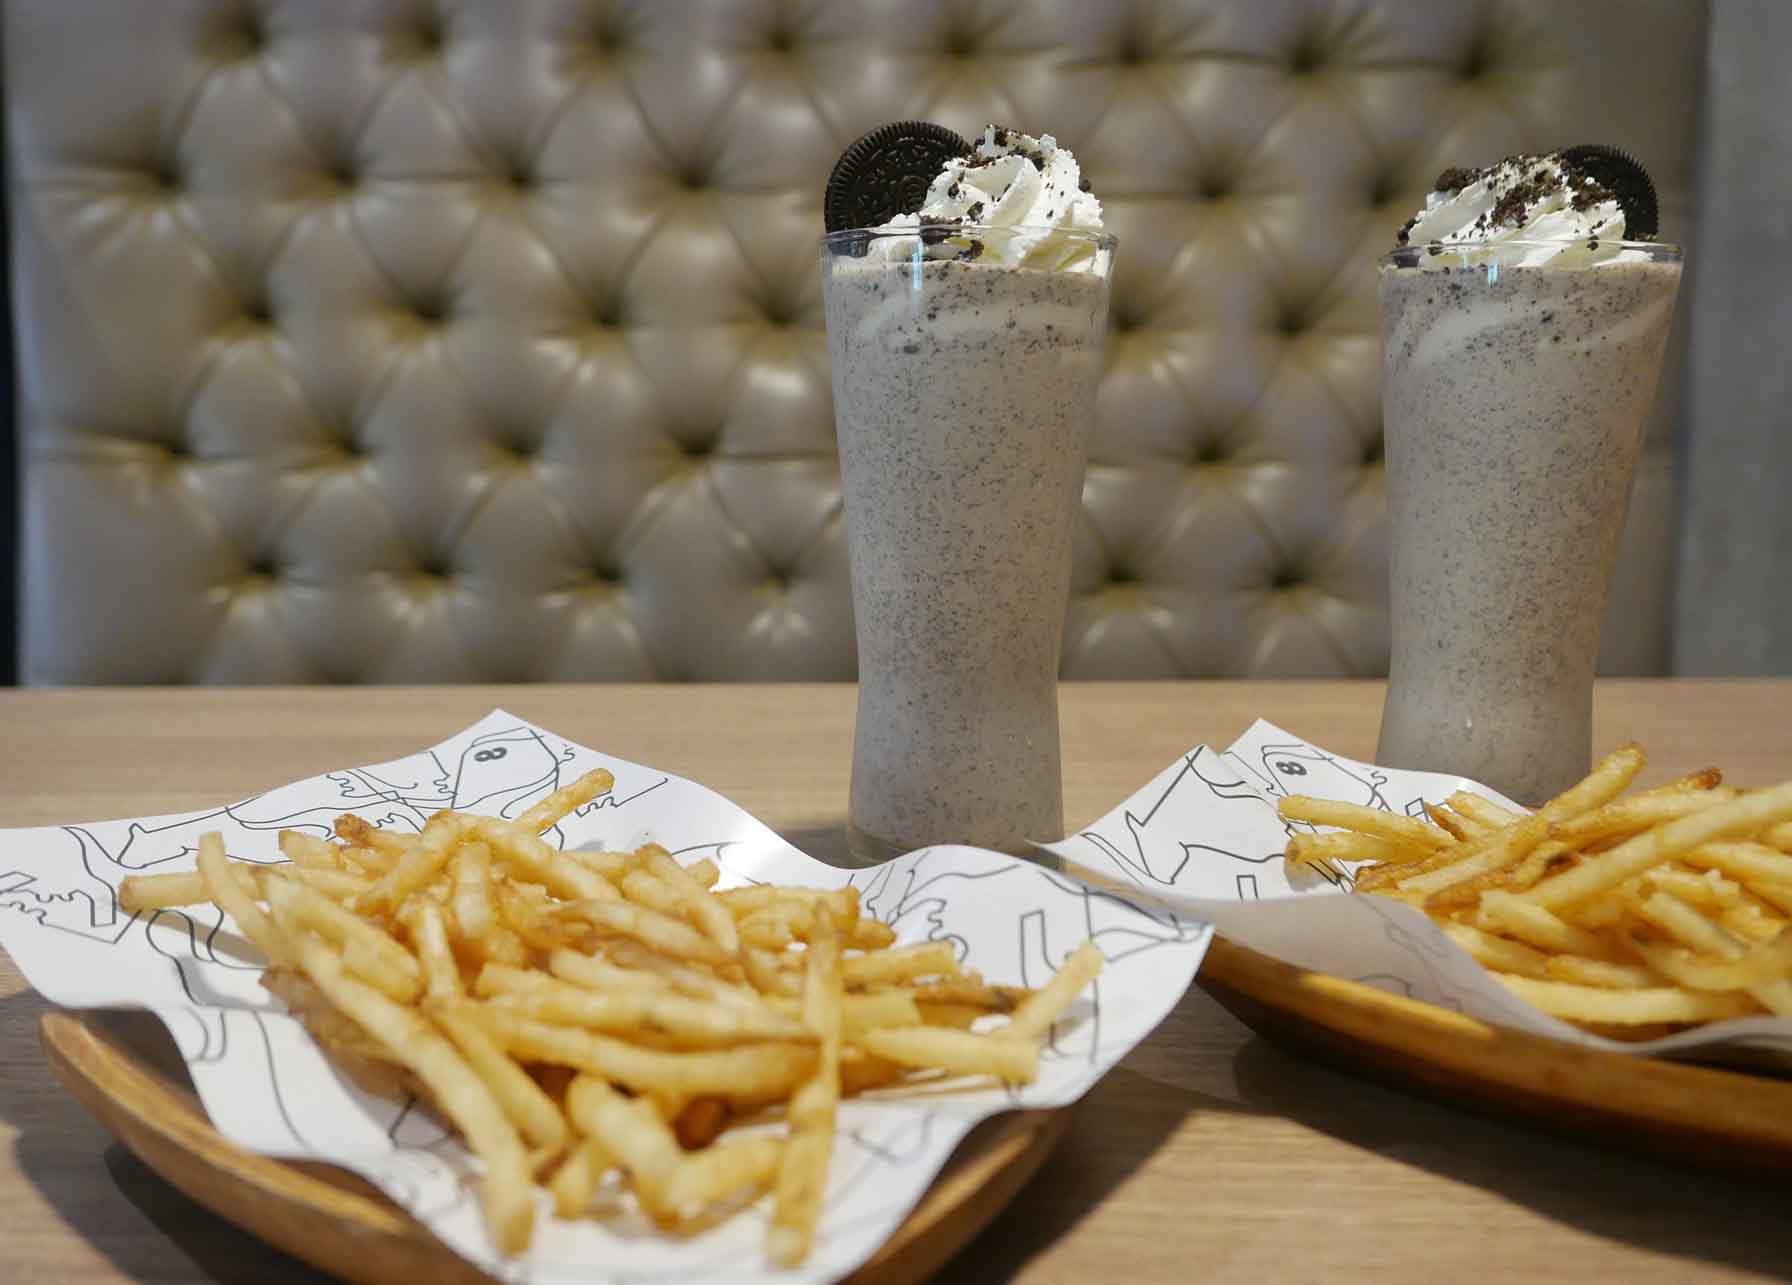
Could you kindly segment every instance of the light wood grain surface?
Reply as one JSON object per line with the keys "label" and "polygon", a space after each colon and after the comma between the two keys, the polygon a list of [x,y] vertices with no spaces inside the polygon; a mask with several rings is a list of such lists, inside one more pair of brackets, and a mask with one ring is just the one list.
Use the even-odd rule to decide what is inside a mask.
{"label": "light wood grain surface", "polygon": [[[1791,1193],[1607,1153],[1414,1099],[1293,1059],[1258,1040],[1197,991],[1079,1106],[1064,1142],[1008,1211],[943,1272],[946,1282],[1172,1281],[1542,1279],[1651,1281],[1777,1279],[1792,1269]],[[819,857],[839,853],[852,724],[852,689],[822,686],[493,688],[0,692],[0,827],[199,808],[331,768],[388,759],[430,744],[498,705],[594,746],[700,780],[725,793]],[[35,1041],[42,1004],[0,956],[0,1237],[8,1279],[302,1282],[318,1277],[195,1207],[122,1151],[54,1082]],[[1097,816],[1194,743],[1227,741],[1261,715],[1348,755],[1372,754],[1381,693],[1376,684],[1085,684],[1064,690],[1066,811],[1075,823]],[[1639,738],[1653,753],[1646,783],[1716,762],[1739,784],[1792,778],[1792,683],[1605,683],[1597,693],[1596,744]]]}

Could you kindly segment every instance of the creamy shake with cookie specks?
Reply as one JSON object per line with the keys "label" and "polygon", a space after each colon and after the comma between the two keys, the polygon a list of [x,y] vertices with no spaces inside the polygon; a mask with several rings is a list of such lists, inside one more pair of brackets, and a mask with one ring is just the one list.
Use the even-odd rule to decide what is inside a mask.
{"label": "creamy shake with cookie specks", "polygon": [[932,843],[964,843],[1009,851],[1063,835],[1057,679],[1070,576],[1072,534],[1103,355],[1112,246],[1072,156],[1049,139],[993,130],[935,177],[923,207],[872,230],[831,237],[824,258],[824,291],[858,637],[860,691],[853,766],[850,839],[855,859],[872,862]]}
{"label": "creamy shake with cookie specks", "polygon": [[[1590,767],[1592,686],[1607,598],[1635,466],[1671,325],[1681,270],[1677,248],[1629,239],[1622,179],[1561,155],[1515,157],[1482,171],[1449,170],[1382,267],[1383,399],[1390,524],[1391,667],[1378,759],[1385,764],[1468,775],[1526,803],[1540,803],[1581,778]],[[1644,217],[1653,228],[1652,189]]]}

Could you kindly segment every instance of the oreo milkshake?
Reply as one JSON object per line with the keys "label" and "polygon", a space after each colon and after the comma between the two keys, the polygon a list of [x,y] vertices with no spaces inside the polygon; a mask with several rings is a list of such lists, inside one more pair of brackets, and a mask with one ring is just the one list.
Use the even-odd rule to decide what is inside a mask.
{"label": "oreo milkshake", "polygon": [[1449,170],[1382,267],[1383,399],[1390,522],[1392,658],[1378,759],[1386,765],[1467,774],[1525,803],[1540,803],[1582,777],[1590,765],[1592,685],[1607,597],[1635,465],[1671,323],[1681,270],[1678,249],[1642,240],[1655,232],[1654,194],[1639,166],[1605,148],[1514,158],[1480,171]]}
{"label": "oreo milkshake", "polygon": [[942,164],[920,207],[870,230],[830,236],[824,257],[824,291],[857,627],[860,686],[848,835],[855,859],[869,863],[932,843],[957,842],[1010,851],[1063,834],[1057,678],[1070,575],[1072,526],[1084,475],[1085,441],[1102,362],[1112,241],[1100,233],[1100,206],[1082,186],[1074,157],[1051,140],[991,129],[978,144]]}

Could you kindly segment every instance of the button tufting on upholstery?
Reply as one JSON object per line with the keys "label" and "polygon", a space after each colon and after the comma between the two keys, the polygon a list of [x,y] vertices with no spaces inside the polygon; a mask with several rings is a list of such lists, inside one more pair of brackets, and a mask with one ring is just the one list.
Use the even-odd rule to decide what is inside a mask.
{"label": "button tufting on upholstery", "polygon": [[1325,54],[1318,37],[1314,35],[1309,35],[1301,40],[1290,53],[1289,68],[1292,73],[1298,75],[1307,75],[1316,72],[1323,65]]}
{"label": "button tufting on upholstery", "polygon": [[429,326],[438,325],[449,319],[452,313],[452,301],[445,290],[436,289],[421,292],[410,300],[410,309],[416,319]]}
{"label": "button tufting on upholstery", "polygon": [[[239,681],[718,680],[854,677],[852,610],[814,236],[826,170],[853,129],[920,115],[973,131],[986,119],[1052,131],[1079,155],[1121,241],[1064,646],[1068,677],[1375,674],[1386,664],[1385,467],[1379,442],[1373,261],[1439,166],[1551,141],[1550,121],[1594,118],[1643,70],[1652,91],[1624,101],[1670,209],[1685,209],[1697,62],[1660,50],[1703,47],[1695,7],[1598,0],[1555,6],[1428,0],[1424,20],[1397,21],[1362,0],[1070,0],[1021,6],[897,1],[317,0],[46,0],[6,27],[17,323],[23,506],[22,677],[33,682]],[[1655,424],[1615,606],[1632,668],[1657,666],[1674,493],[1667,404]],[[265,583],[246,555],[279,548],[284,575],[225,622],[201,589]],[[167,21],[112,21],[143,7],[169,8]],[[1284,562],[1312,579],[1269,587]],[[1534,65],[1536,85],[1499,83]]]}
{"label": "button tufting on upholstery", "polygon": [[1488,75],[1491,53],[1489,37],[1483,32],[1467,47],[1458,65],[1458,75],[1465,80],[1472,80]]}

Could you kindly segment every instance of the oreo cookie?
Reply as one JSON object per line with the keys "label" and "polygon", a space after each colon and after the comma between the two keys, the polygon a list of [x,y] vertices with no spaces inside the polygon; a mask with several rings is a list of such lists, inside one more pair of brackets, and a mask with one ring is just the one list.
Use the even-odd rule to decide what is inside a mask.
{"label": "oreo cookie", "polygon": [[826,183],[824,202],[824,223],[828,232],[879,226],[899,214],[918,213],[930,184],[948,160],[969,154],[972,145],[953,131],[929,122],[905,121],[879,126],[852,144],[838,160]]}
{"label": "oreo cookie", "polygon": [[1628,153],[1608,145],[1588,144],[1564,149],[1560,154],[1564,163],[1574,170],[1591,177],[1602,187],[1610,191],[1624,211],[1627,237],[1640,240],[1653,238],[1659,229],[1659,206],[1655,186],[1641,163]]}

